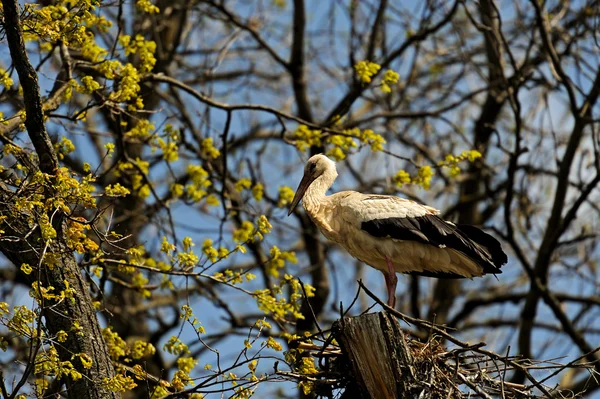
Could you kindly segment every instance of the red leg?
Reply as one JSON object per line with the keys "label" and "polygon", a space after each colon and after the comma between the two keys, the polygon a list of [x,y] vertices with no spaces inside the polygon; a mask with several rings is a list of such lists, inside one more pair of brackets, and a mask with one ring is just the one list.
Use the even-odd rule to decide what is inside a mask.
{"label": "red leg", "polygon": [[385,279],[388,296],[388,300],[387,303],[389,307],[395,308],[396,298],[396,290],[398,278],[397,278],[395,270],[391,260],[386,256],[386,261],[388,269],[387,272],[383,272]]}

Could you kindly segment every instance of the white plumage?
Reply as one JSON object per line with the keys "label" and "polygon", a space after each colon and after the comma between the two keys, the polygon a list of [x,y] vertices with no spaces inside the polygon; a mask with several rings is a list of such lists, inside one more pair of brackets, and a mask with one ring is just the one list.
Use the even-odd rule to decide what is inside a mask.
{"label": "white plumage", "polygon": [[388,291],[388,305],[395,306],[396,272],[448,278],[475,277],[488,273],[501,274],[500,267],[508,261],[499,242],[476,227],[465,225],[458,226],[439,217],[439,210],[410,200],[392,196],[367,194],[347,190],[327,197],[326,193],[338,175],[333,161],[323,155],[315,155],[307,162],[303,177],[290,208],[290,215],[301,199],[307,213],[327,238],[342,245],[352,256],[379,270],[384,274]]}

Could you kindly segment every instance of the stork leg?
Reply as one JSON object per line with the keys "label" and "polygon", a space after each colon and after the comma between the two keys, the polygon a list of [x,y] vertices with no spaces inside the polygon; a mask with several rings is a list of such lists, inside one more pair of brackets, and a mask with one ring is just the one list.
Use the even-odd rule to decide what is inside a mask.
{"label": "stork leg", "polygon": [[383,272],[385,279],[388,296],[388,300],[387,303],[389,307],[395,308],[396,300],[396,288],[398,279],[394,267],[390,258],[386,257],[386,261],[388,269],[387,272]]}

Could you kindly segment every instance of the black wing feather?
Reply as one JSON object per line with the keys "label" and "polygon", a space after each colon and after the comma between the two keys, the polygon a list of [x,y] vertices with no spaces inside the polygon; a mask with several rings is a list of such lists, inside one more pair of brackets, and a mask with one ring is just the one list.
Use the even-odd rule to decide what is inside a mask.
{"label": "black wing feather", "polygon": [[[437,215],[428,214],[420,217],[375,219],[362,222],[361,229],[375,237],[382,238],[388,237],[400,240],[414,241],[439,247],[444,246],[461,252],[478,263],[483,268],[483,272],[497,274],[502,273],[500,267],[507,262],[507,256],[503,251],[500,243],[493,237],[474,226],[466,225],[456,225],[445,221]],[[456,278],[461,277],[452,273],[437,273],[431,276],[446,278]],[[419,271],[418,275],[427,275]]]}
{"label": "black wing feather", "polygon": [[489,234],[476,227],[471,225],[462,224],[458,226],[459,230],[466,236],[479,245],[487,249],[495,266],[500,267],[508,262],[508,256],[505,254],[499,241]]}

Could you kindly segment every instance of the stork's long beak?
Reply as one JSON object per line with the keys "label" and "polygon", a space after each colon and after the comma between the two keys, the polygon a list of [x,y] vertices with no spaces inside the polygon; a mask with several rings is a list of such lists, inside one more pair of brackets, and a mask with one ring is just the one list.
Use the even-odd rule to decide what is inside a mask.
{"label": "stork's long beak", "polygon": [[306,191],[314,179],[311,179],[310,175],[305,173],[295,193],[293,200],[292,200],[288,214],[290,216],[303,197]]}

